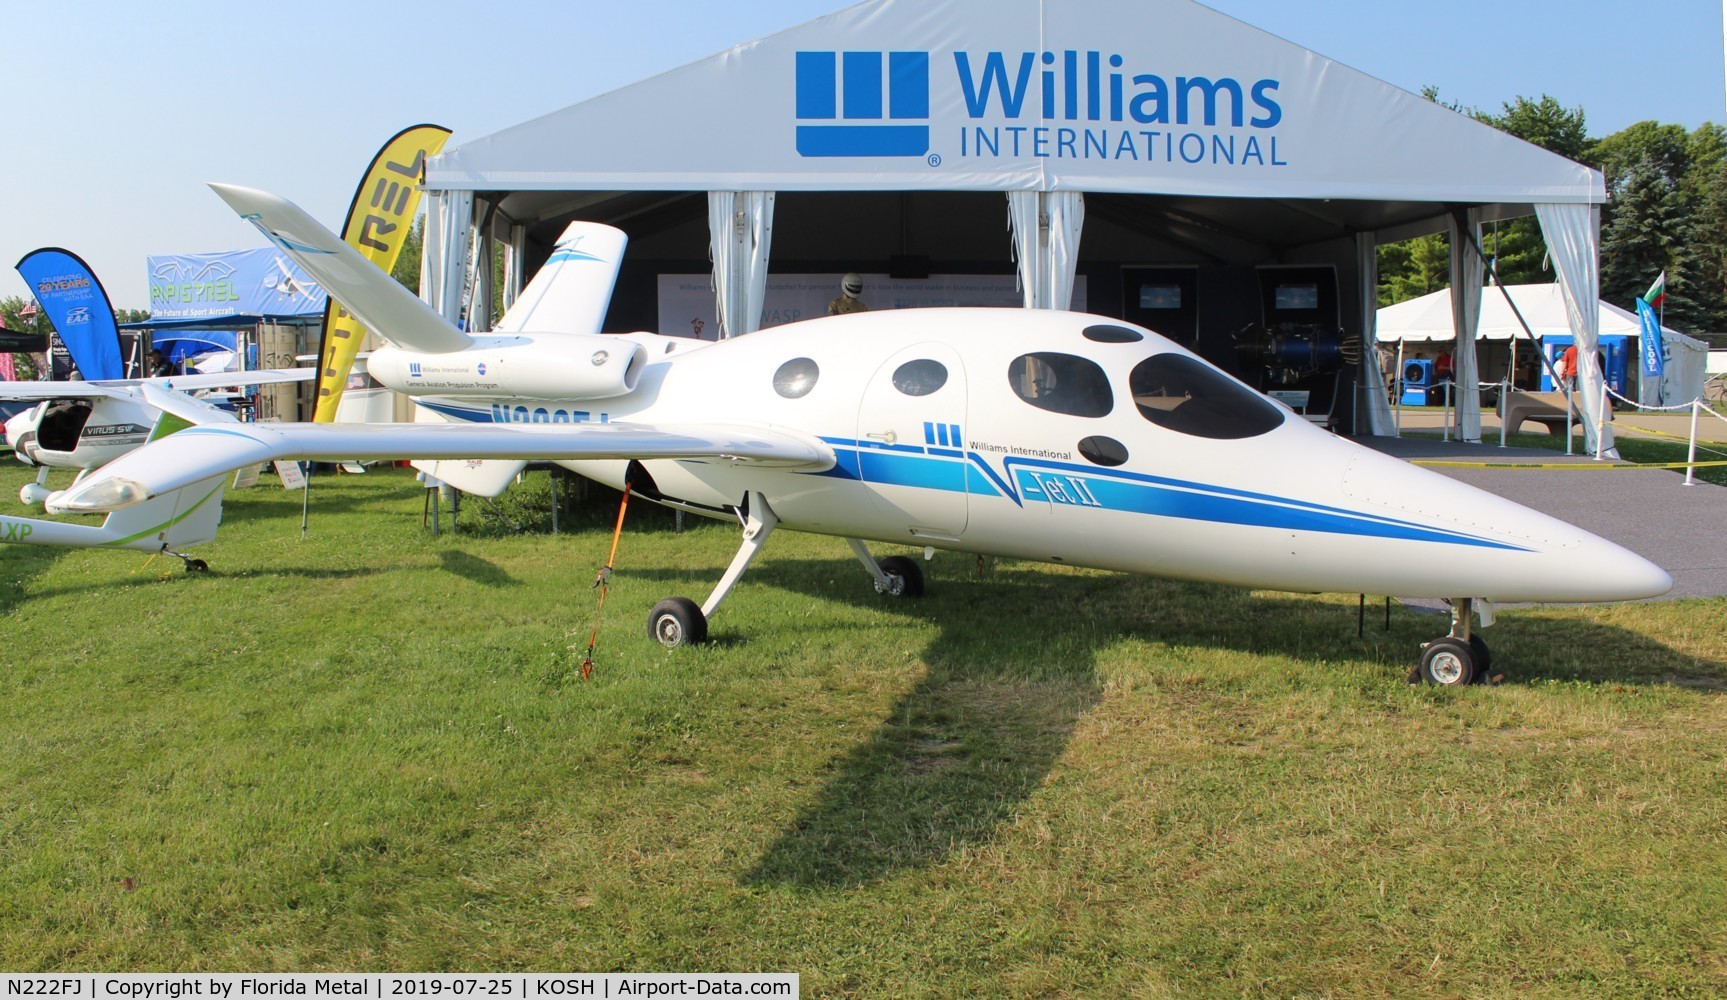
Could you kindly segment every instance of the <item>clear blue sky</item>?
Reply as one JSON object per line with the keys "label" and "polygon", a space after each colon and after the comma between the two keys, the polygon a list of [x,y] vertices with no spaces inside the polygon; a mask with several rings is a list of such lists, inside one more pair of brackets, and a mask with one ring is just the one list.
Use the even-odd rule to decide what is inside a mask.
{"label": "clear blue sky", "polygon": [[[147,308],[146,255],[258,247],[262,242],[203,186],[212,179],[266,188],[292,198],[332,228],[338,228],[364,165],[388,135],[420,121],[446,125],[456,145],[845,6],[844,0],[557,0],[513,0],[493,5],[437,0],[392,5],[314,0],[286,4],[69,0],[34,11],[8,10],[3,61],[8,133],[0,167],[0,296],[27,291],[11,264],[36,246],[61,245],[89,259],[118,308]],[[1605,135],[1645,118],[1691,127],[1724,118],[1722,5],[1713,0],[1460,0],[1446,5],[1398,0],[1209,0],[1207,5],[1413,92],[1434,84],[1445,100],[1493,110],[1518,95],[1551,94],[1567,107],[1584,107],[1591,135]],[[335,34],[346,23],[400,40],[411,55],[380,64],[360,44]],[[365,80],[364,99],[351,101],[348,78]]]}

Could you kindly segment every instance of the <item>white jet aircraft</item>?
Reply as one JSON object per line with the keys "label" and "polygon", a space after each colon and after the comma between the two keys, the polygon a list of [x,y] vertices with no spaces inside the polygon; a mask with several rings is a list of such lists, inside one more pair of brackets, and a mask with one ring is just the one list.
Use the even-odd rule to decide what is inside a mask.
{"label": "white jet aircraft", "polygon": [[465,489],[497,492],[522,461],[541,458],[674,507],[741,522],[742,546],[704,604],[673,596],[652,608],[649,632],[668,647],[703,640],[711,617],[777,527],[843,537],[882,593],[915,597],[924,586],[917,562],[899,555],[877,561],[864,544],[871,540],[1285,591],[1391,594],[1452,599],[1452,630],[1423,648],[1420,673],[1435,684],[1467,684],[1487,669],[1489,654],[1472,621],[1491,622],[1492,601],[1591,602],[1656,597],[1671,588],[1669,575],[1646,559],[1564,522],[1330,435],[1156,333],[1113,319],[1067,312],[989,309],[902,310],[813,319],[711,344],[651,334],[597,335],[624,237],[610,228],[577,223],[495,332],[473,336],[455,328],[290,203],[261,191],[213,184],[218,194],[292,256],[367,326],[392,342],[370,359],[374,378],[416,398],[426,423],[370,425],[202,423],[197,406],[146,387],[151,402],[197,424],[115,460],[47,503],[50,511],[119,511],[245,465],[273,459],[483,459],[474,478],[458,481],[465,463],[441,461],[439,476]]}

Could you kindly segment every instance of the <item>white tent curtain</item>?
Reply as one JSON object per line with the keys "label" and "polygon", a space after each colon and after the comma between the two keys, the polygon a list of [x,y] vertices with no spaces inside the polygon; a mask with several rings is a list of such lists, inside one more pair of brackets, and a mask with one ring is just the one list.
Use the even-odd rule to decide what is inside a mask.
{"label": "white tent curtain", "polygon": [[[1594,305],[1599,300],[1599,206],[1576,204],[1536,204],[1536,214],[1562,287],[1568,316],[1578,350],[1578,406],[1583,418],[1587,448],[1592,453],[1597,449],[1596,432],[1603,377],[1597,358],[1599,311]],[[1617,458],[1611,425],[1603,422],[1600,447],[1605,456]]]}
{"label": "white tent curtain", "polygon": [[421,297],[453,324],[461,321],[467,281],[468,248],[472,237],[473,193],[469,191],[428,191],[427,217],[423,239],[423,281]]}
{"label": "white tent curtain", "polygon": [[1475,334],[1479,319],[1484,270],[1482,259],[1476,249],[1480,244],[1480,210],[1471,209],[1464,213],[1453,213],[1451,221],[1450,251],[1455,338],[1453,346],[1453,395],[1459,439],[1471,443],[1479,443],[1481,439],[1479,367]]}
{"label": "white tent curtain", "polygon": [[1083,194],[1073,191],[1048,192],[1010,191],[1007,195],[1013,248],[1019,282],[1026,308],[1070,309],[1084,219]]}
{"label": "white tent curtain", "polygon": [[1377,319],[1377,241],[1375,233],[1363,232],[1356,236],[1358,295],[1362,319],[1361,344],[1361,360],[1358,367],[1361,390],[1356,402],[1364,418],[1362,422],[1370,436],[1395,436],[1396,428],[1379,359],[1376,331]]}
{"label": "white tent curtain", "polygon": [[496,305],[498,296],[492,264],[496,250],[492,221],[492,205],[481,200],[477,205],[479,216],[485,220],[477,229],[471,242],[467,271],[471,276],[467,314],[469,331],[487,331],[491,329],[499,312]]}
{"label": "white tent curtain", "polygon": [[523,271],[525,262],[527,227],[519,223],[510,225],[504,251],[504,263],[503,286],[501,290],[500,315],[507,312],[517,299],[526,283]]}
{"label": "white tent curtain", "polygon": [[743,335],[758,330],[765,301],[772,236],[772,224],[775,193],[760,191],[710,191],[708,195],[711,251],[713,262],[713,277],[721,338]]}

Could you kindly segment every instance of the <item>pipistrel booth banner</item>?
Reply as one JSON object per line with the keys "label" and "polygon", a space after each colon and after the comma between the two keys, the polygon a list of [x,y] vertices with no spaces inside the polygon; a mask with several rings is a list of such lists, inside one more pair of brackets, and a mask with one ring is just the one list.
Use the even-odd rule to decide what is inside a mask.
{"label": "pipistrel booth banner", "polygon": [[148,256],[151,317],[155,322],[177,322],[240,317],[320,315],[328,298],[323,288],[295,265],[292,260],[272,247],[214,253]]}

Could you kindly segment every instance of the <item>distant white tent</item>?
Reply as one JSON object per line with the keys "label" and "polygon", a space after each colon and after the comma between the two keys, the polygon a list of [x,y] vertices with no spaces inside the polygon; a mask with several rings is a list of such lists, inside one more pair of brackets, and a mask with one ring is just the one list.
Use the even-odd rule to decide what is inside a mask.
{"label": "distant white tent", "polygon": [[[1490,341],[1528,339],[1523,323],[1536,338],[1573,333],[1559,283],[1498,286],[1483,288],[1476,339]],[[1377,310],[1376,337],[1379,342],[1452,342],[1455,338],[1451,292],[1446,289]],[[1659,387],[1645,383],[1639,401],[1655,406],[1691,400],[1701,394],[1708,352],[1706,344],[1663,325],[1662,338],[1668,352],[1667,371]],[[1635,313],[1604,301],[1599,301],[1599,336],[1639,337],[1642,329]]]}

